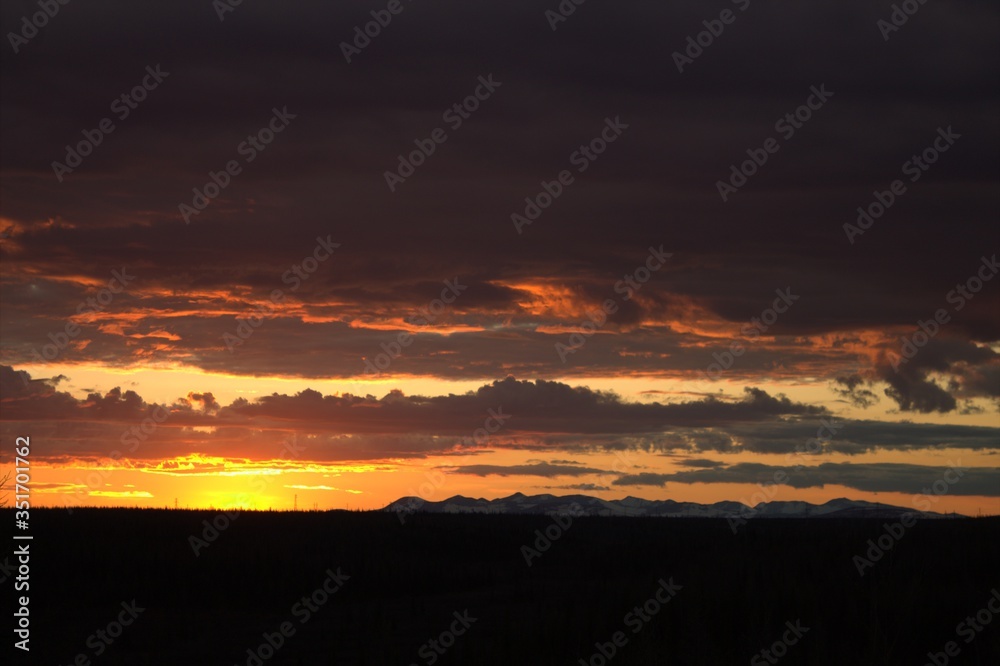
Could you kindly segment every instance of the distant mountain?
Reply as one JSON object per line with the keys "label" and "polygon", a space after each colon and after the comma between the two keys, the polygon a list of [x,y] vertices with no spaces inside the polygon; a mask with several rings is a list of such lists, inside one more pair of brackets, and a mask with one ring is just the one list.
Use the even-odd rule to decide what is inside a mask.
{"label": "distant mountain", "polygon": [[549,494],[526,496],[520,492],[508,497],[491,500],[470,498],[458,495],[438,502],[427,501],[419,497],[404,497],[389,504],[384,510],[391,512],[405,512],[476,514],[541,515],[560,514],[598,516],[637,516],[691,518],[705,517],[784,518],[896,518],[908,513],[916,513],[922,518],[939,518],[962,517],[955,514],[942,514],[895,506],[841,498],[817,505],[799,501],[769,502],[761,503],[752,508],[739,502],[729,501],[707,504],[669,500],[647,500],[629,496],[623,499],[609,500],[583,495],[556,496]]}

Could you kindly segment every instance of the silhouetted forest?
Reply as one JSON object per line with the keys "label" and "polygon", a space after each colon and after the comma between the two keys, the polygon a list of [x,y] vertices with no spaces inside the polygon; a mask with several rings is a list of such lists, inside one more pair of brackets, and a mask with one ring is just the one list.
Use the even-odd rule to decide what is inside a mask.
{"label": "silhouetted forest", "polygon": [[[31,573],[32,663],[71,665],[80,653],[99,665],[257,664],[246,650],[256,650],[287,621],[294,630],[262,664],[408,665],[413,664],[529,665],[628,664],[924,664],[951,640],[960,648],[955,664],[995,664],[1000,653],[1000,618],[966,641],[955,626],[984,608],[1000,582],[1000,518],[919,521],[861,576],[854,559],[885,533],[882,520],[753,520],[734,534],[724,520],[580,517],[557,531],[550,516],[411,515],[403,522],[395,515],[376,512],[242,513],[195,555],[189,537],[200,537],[217,512],[164,510],[32,510]],[[143,610],[109,645],[93,638],[133,601]],[[663,581],[681,588],[647,620],[625,619],[660,589]],[[314,611],[293,610],[332,574],[342,574],[338,588]],[[796,624],[809,629],[770,660],[761,656]],[[534,547],[546,529],[557,538],[528,565],[522,546]],[[3,581],[9,608],[13,580]],[[0,560],[12,561],[12,547],[4,547]],[[615,647],[612,637],[621,630],[626,642]],[[461,635],[441,638],[450,628],[461,628]]]}

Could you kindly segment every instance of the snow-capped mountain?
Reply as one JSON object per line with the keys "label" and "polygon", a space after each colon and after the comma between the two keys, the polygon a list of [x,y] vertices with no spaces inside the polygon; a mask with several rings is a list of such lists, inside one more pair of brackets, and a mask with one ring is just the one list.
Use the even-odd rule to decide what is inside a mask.
{"label": "snow-capped mountain", "polygon": [[696,517],[789,518],[894,518],[906,513],[915,513],[925,518],[943,518],[954,516],[930,512],[922,512],[915,509],[841,498],[817,505],[799,501],[780,501],[766,502],[750,507],[739,502],[729,501],[707,504],[669,500],[647,500],[630,496],[623,499],[609,500],[583,495],[556,496],[549,494],[526,496],[520,492],[508,497],[491,500],[464,497],[459,495],[438,502],[428,501],[418,497],[404,497],[389,504],[384,510],[391,512],[536,515],[560,514],[596,516]]}

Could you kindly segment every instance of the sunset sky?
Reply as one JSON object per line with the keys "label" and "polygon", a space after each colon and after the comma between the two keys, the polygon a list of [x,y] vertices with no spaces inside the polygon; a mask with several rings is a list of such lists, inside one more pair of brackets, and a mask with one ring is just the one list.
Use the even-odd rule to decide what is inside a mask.
{"label": "sunset sky", "polygon": [[[1000,70],[995,41],[1000,14],[989,1],[927,3],[887,40],[877,23],[891,14],[891,2],[583,3],[561,22],[545,16],[558,2],[408,2],[366,41],[357,33],[386,2],[299,2],[294,17],[275,4],[247,1],[220,14],[212,3],[129,4],[100,1],[66,5],[28,40],[3,44],[0,148],[1,464],[9,470],[15,437],[31,436],[32,505],[293,508],[379,508],[404,495],[496,497],[522,492],[707,502],[860,499],[913,507],[928,493],[930,511],[1000,514],[1000,181]],[[674,56],[726,9],[734,19],[685,65]],[[2,33],[17,32],[34,3],[5,3]],[[789,483],[768,486],[784,470]]]}

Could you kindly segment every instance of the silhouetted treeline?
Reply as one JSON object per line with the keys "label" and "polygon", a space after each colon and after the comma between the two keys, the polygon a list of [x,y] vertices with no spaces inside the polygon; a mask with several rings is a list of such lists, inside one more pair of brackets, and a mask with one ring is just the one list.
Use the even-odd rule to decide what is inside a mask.
{"label": "silhouetted treeline", "polygon": [[[961,648],[955,664],[993,664],[1000,655],[1000,616],[967,644],[955,625],[984,608],[1000,582],[1000,518],[922,521],[911,528],[861,577],[854,559],[885,533],[882,521],[753,520],[734,535],[725,520],[580,517],[558,532],[549,516],[411,515],[402,524],[396,515],[374,512],[241,513],[195,556],[189,538],[202,534],[218,512],[159,510],[36,510],[32,510],[31,568],[32,663],[69,664],[82,652],[96,665],[141,664],[247,664],[247,648],[256,649],[283,622],[291,620],[296,631],[265,664],[409,665],[416,664],[496,666],[586,663],[619,630],[628,638],[607,664],[746,664],[783,637],[789,621],[809,628],[783,655],[780,664],[923,664],[951,640]],[[97,657],[87,640],[134,599],[145,611]],[[303,625],[292,615],[292,606],[323,584],[329,569],[350,577]],[[653,596],[663,579],[683,587],[635,634],[622,620]],[[477,620],[442,653],[427,647],[466,610]],[[536,548],[537,534],[547,529],[558,537],[528,567],[522,547]],[[13,595],[10,577],[2,583],[7,604]],[[0,519],[13,522],[12,512],[2,511]]]}

